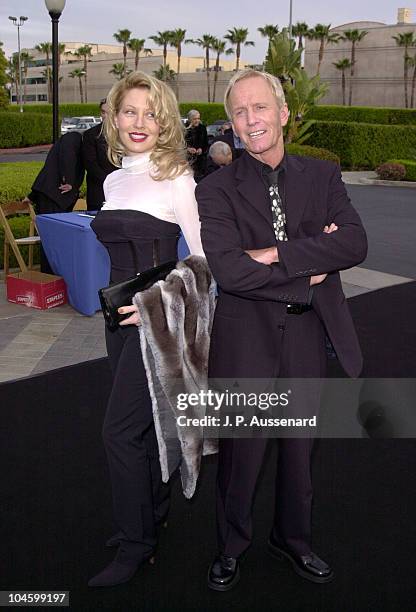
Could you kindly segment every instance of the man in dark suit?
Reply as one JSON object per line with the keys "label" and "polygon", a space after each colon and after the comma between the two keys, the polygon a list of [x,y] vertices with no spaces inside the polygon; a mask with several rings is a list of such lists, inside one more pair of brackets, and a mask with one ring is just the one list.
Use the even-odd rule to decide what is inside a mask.
{"label": "man in dark suit", "polygon": [[[325,377],[326,359],[325,341],[328,334],[342,366],[350,376],[358,376],[362,367],[361,351],[342,289],[338,271],[360,263],[366,257],[366,236],[359,217],[350,203],[337,166],[329,162],[285,155],[282,128],[287,122],[289,114],[280,82],[269,74],[249,70],[236,74],[231,80],[225,96],[225,106],[236,133],[246,145],[246,152],[231,165],[209,176],[197,186],[196,193],[200,211],[202,244],[219,291],[211,338],[209,374],[212,379],[319,378]],[[220,440],[217,483],[217,526],[219,551],[209,570],[208,586],[214,590],[225,591],[233,587],[239,579],[239,559],[250,544],[252,535],[251,508],[267,442],[264,438],[237,438]],[[311,516],[312,488],[310,470],[311,438],[280,438],[276,488],[276,510],[268,546],[274,557],[288,560],[299,575],[314,582],[329,582],[333,577],[332,569],[311,550]],[[316,414],[318,401],[302,404],[303,416]]]}
{"label": "man in dark suit", "polygon": [[[83,138],[82,153],[84,165],[87,173],[86,177],[87,187],[87,210],[100,210],[104,201],[103,183],[108,174],[117,169],[109,160],[107,154],[107,144],[103,132],[103,124],[98,124],[84,132]],[[100,111],[103,122],[105,119],[107,108],[106,98],[100,101]]]}
{"label": "man in dark suit", "polygon": [[[32,190],[28,197],[35,205],[36,214],[71,212],[78,198],[79,192],[84,176],[84,169],[81,154],[82,135],[76,132],[68,132],[59,138],[50,150],[43,166],[32,186]],[[47,273],[54,273],[49,264],[41,245],[41,271]]]}
{"label": "man in dark suit", "polygon": [[233,161],[241,156],[245,149],[244,143],[241,140],[235,133],[231,126],[223,131],[223,133],[219,135],[214,138],[212,144],[219,142],[223,142],[227,144],[231,148]]}

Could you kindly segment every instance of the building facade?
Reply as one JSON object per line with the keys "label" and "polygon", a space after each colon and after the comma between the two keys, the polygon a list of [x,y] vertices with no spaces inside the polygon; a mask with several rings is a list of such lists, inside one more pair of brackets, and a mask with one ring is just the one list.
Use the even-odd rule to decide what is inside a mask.
{"label": "building facade", "polygon": [[[412,22],[410,9],[398,9],[398,23],[394,25],[387,25],[383,23],[367,21],[360,21],[344,24],[330,29],[332,33],[336,33],[340,35],[346,30],[364,30],[369,33],[356,45],[356,57],[353,84],[352,104],[360,106],[404,107],[404,80],[403,76],[404,48],[397,45],[393,37],[408,32],[413,32],[416,40],[416,23]],[[345,40],[334,44],[328,44],[325,49],[320,71],[321,81],[329,85],[329,89],[325,97],[321,99],[320,104],[342,104],[341,72],[333,64],[344,58],[351,59],[351,43]],[[305,69],[310,76],[316,74],[318,62],[319,40],[307,40],[305,46]],[[408,70],[409,74],[408,89],[410,98],[412,75],[414,69],[409,61]],[[416,46],[408,50],[409,57],[416,59]],[[345,72],[348,93],[350,78],[350,69]]]}
{"label": "building facade", "polygon": [[[76,69],[83,69],[85,61],[73,55],[74,51],[86,44],[92,47],[92,54],[87,63],[87,89],[85,93],[85,83],[82,79],[83,94],[88,102],[96,102],[105,97],[117,78],[111,71],[114,65],[123,63],[122,45],[106,45],[87,43],[65,42],[65,53],[61,55],[59,93],[61,103],[80,102],[79,78],[69,76]],[[179,93],[180,101],[207,101],[207,75],[205,67],[205,57],[191,56],[182,56],[179,80]],[[23,77],[22,94],[26,103],[48,102],[49,97],[46,72],[52,63],[51,57],[47,63],[46,56],[35,49],[25,49],[33,58],[27,69],[27,76]],[[222,102],[226,86],[231,76],[235,61],[227,59],[220,59],[220,68],[218,75],[216,91],[216,101]],[[152,49],[152,55],[140,54],[138,69],[151,75],[163,65],[163,49]],[[176,71],[177,63],[176,51],[167,50],[167,63],[172,70]],[[135,66],[135,53],[128,50],[127,57],[127,69],[133,70]],[[213,69],[216,60],[211,57],[210,75],[211,102],[212,97],[215,73]],[[11,100],[14,104],[18,98],[14,86],[11,91]],[[241,67],[245,66],[242,60]],[[173,86],[176,90],[175,82]]]}

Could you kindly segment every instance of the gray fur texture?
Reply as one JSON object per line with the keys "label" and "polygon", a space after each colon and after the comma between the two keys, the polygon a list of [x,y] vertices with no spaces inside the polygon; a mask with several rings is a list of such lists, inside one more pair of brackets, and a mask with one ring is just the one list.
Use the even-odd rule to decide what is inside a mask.
{"label": "gray fur texture", "polygon": [[184,411],[177,409],[177,393],[197,393],[208,388],[207,378],[210,335],[215,305],[215,284],[205,258],[198,256],[190,256],[178,264],[165,280],[158,282],[146,291],[137,293],[133,301],[139,309],[142,324],[139,328],[141,346],[152,402],[153,414],[158,442],[163,482],[167,482],[171,474],[179,467],[184,495],[189,499],[195,491],[202,455],[211,454],[217,451],[217,441],[203,439],[203,428],[199,426],[178,427],[177,417],[181,415],[199,419],[205,415],[205,407],[200,405],[189,407]]}

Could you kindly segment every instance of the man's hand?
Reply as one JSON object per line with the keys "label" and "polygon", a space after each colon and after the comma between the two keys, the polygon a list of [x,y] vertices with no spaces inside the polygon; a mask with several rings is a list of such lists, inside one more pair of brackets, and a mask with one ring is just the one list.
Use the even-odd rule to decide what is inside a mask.
{"label": "man's hand", "polygon": [[72,190],[72,185],[68,184],[64,183],[66,184],[62,184],[59,186],[59,190],[62,192],[60,193],[66,193]]}
{"label": "man's hand", "polygon": [[[310,286],[312,286],[317,285],[321,283],[326,279],[327,275],[328,274],[320,274],[322,275],[318,275],[310,277]],[[324,233],[329,234],[334,233],[332,232],[337,231],[338,227],[338,226],[333,223],[331,223],[329,227],[327,224],[324,228]]]}
{"label": "man's hand", "polygon": [[332,222],[330,226],[327,225],[325,226],[323,231],[328,234],[332,233],[338,229],[338,226],[333,223]]}
{"label": "man's hand", "polygon": [[119,315],[120,314],[134,313],[129,317],[121,321],[119,326],[124,326],[133,324],[137,326],[141,325],[141,321],[137,306],[132,305],[130,306],[125,306],[118,308]]}
{"label": "man's hand", "polygon": [[250,250],[245,251],[251,258],[259,263],[266,264],[264,265],[269,265],[273,263],[277,263],[279,260],[277,247],[267,247],[269,248]]}

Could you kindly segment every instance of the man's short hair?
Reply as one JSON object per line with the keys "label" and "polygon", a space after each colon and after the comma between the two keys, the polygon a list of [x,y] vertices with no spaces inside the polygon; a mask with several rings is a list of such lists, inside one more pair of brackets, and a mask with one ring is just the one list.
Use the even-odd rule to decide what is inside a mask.
{"label": "man's short hair", "polygon": [[268,73],[252,69],[246,69],[238,72],[230,79],[224,97],[224,105],[227,115],[230,119],[232,118],[231,109],[229,104],[229,100],[232,88],[240,81],[252,77],[263,78],[269,85],[276,99],[278,107],[280,108],[286,103],[284,91],[280,81],[278,78]]}
{"label": "man's short hair", "polygon": [[231,150],[230,146],[226,143],[222,141],[219,141],[215,142],[210,146],[208,154],[212,158],[216,157],[217,155],[221,155],[226,156],[233,152],[231,152]]}

